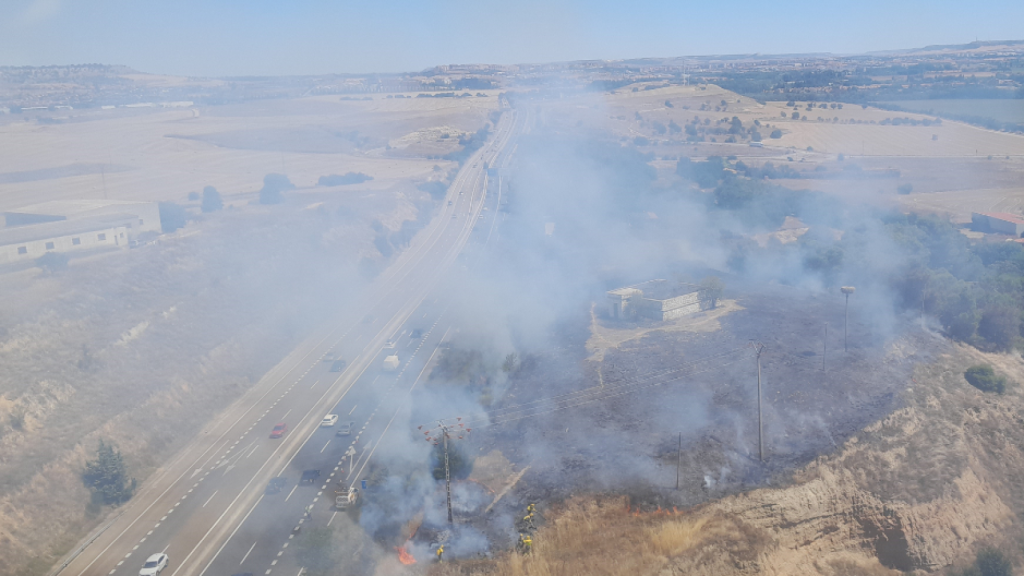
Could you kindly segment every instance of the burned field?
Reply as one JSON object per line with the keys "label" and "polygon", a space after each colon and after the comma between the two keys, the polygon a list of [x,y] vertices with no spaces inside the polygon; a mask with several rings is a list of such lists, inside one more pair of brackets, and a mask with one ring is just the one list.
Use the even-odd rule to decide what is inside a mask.
{"label": "burned field", "polygon": [[[598,322],[613,329],[634,330],[643,335],[604,352],[602,360],[594,360],[584,344],[589,333],[586,310],[559,326],[561,347],[549,352],[525,355],[504,384],[502,375],[477,376],[495,398],[486,411],[490,421],[452,439],[452,451],[458,453],[460,471],[453,474],[453,524],[447,524],[444,482],[436,452],[431,459],[434,475],[419,482],[390,478],[380,491],[409,503],[371,512],[388,518],[384,528],[375,526],[374,539],[392,549],[399,547],[419,559],[432,556],[442,542],[449,557],[474,557],[513,547],[523,527],[523,512],[531,502],[542,508],[585,494],[622,494],[642,510],[692,506],[733,493],[788,483],[791,472],[836,449],[857,432],[897,409],[917,363],[930,360],[948,346],[914,318],[896,318],[887,332],[878,331],[878,316],[851,302],[848,353],[843,348],[843,300],[841,295],[774,286],[732,288],[720,306],[732,310],[714,318],[718,327],[687,332],[687,323],[700,323],[716,313],[708,311],[667,323],[619,324],[605,317]],[[762,371],[764,463],[758,458],[757,365],[751,342],[763,342]],[[436,387],[428,387],[424,395],[440,393]]]}

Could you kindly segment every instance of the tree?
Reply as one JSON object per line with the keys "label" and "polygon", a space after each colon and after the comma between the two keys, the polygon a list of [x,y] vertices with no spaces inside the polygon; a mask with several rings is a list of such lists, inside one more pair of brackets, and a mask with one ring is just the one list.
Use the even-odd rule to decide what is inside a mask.
{"label": "tree", "polygon": [[128,481],[125,464],[121,455],[111,444],[107,444],[100,440],[96,459],[86,462],[85,469],[82,474],[82,479],[85,486],[91,490],[93,501],[98,504],[115,505],[121,504],[131,498],[136,488],[136,481],[134,477]]}
{"label": "tree", "polygon": [[507,354],[502,366],[502,370],[506,373],[511,374],[517,371],[519,367],[519,360],[517,354],[514,352]]}
{"label": "tree", "polygon": [[204,213],[208,213],[217,211],[223,209],[223,202],[220,194],[213,186],[206,186],[203,191],[201,210]]}
{"label": "tree", "polygon": [[176,203],[168,202],[159,202],[158,207],[162,232],[169,233],[185,226],[187,219],[187,214],[184,208]]}
{"label": "tree", "polygon": [[1012,576],[1013,572],[1010,563],[1000,551],[992,548],[987,548],[980,551],[976,556],[975,565],[980,576]]}
{"label": "tree", "polygon": [[265,176],[263,188],[259,191],[260,204],[278,204],[284,201],[281,192],[294,189],[295,187],[286,176],[281,174],[272,173]]}
{"label": "tree", "polygon": [[1019,336],[1021,323],[1019,311],[1012,306],[1007,305],[991,307],[983,311],[978,326],[978,334],[998,349],[1003,350],[1011,349]]}
{"label": "tree", "polygon": [[992,367],[988,365],[976,365],[968,368],[964,374],[965,379],[973,386],[985,392],[995,392],[1001,394],[1005,391],[1005,387],[1006,381],[1003,377],[996,375]]}
{"label": "tree", "polygon": [[717,300],[721,298],[723,294],[725,286],[721,279],[715,276],[711,276],[706,278],[699,284],[703,295],[702,299],[711,300],[711,309],[715,309],[717,306]]}
{"label": "tree", "polygon": [[794,112],[791,114],[791,118],[795,120],[799,120],[800,118],[800,113],[798,112]]}
{"label": "tree", "polygon": [[780,129],[776,129],[771,132],[769,137],[773,139],[779,139],[781,138],[783,134],[781,130]]}

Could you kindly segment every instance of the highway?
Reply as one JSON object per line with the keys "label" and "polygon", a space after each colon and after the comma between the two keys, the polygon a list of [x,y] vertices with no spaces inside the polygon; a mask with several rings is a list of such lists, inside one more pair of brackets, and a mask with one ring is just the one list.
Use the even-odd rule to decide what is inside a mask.
{"label": "highway", "polygon": [[[333,517],[334,485],[338,479],[357,483],[412,388],[420,384],[447,335],[456,329],[444,317],[447,301],[432,291],[479,226],[476,238],[489,238],[494,223],[482,218],[488,190],[486,166],[506,166],[524,122],[516,110],[505,110],[487,142],[464,163],[432,220],[373,282],[362,298],[341,303],[343,320],[325,328],[305,341],[200,432],[190,444],[145,481],[121,513],[92,533],[50,573],[65,576],[134,576],[150,553],[166,552],[171,563],[162,576],[228,575],[238,573],[271,574],[281,562],[296,566],[286,553],[294,528],[306,522],[305,508],[314,506],[308,521],[324,525]],[[336,427],[318,426],[327,413],[339,414],[341,422],[355,422],[351,436],[335,436]],[[396,372],[383,372],[382,361],[390,339],[402,364]],[[297,483],[304,469],[321,469],[322,475],[313,485]],[[329,372],[329,353],[349,362],[343,373]],[[263,494],[269,480],[285,477],[285,488],[278,494]],[[286,422],[290,429],[281,439],[268,438],[277,422]],[[490,217],[498,218],[497,203],[491,200]],[[351,445],[356,454],[351,460],[344,455]]]}

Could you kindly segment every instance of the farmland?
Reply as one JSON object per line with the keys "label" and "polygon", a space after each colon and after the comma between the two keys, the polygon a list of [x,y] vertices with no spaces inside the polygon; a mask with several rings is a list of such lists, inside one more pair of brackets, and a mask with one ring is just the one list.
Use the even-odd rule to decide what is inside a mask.
{"label": "farmland", "polygon": [[895,106],[905,110],[928,114],[984,117],[1004,122],[1024,123],[1024,100],[1018,99],[932,99],[928,100],[912,100],[883,102],[879,104]]}

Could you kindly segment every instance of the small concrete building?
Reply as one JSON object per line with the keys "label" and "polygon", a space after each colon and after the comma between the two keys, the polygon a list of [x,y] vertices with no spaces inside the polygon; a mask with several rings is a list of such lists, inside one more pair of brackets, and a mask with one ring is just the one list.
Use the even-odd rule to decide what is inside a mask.
{"label": "small concrete building", "polygon": [[1020,238],[1024,232],[1024,218],[1013,214],[997,212],[995,213],[972,213],[972,225],[976,230],[997,233],[1013,235]]}
{"label": "small concrete building", "polygon": [[710,308],[710,300],[705,298],[699,286],[687,284],[674,284],[662,279],[655,279],[635,285],[608,291],[607,295],[609,302],[609,315],[613,318],[626,318],[632,315],[631,309],[635,309],[636,316],[662,321],[671,320]]}

